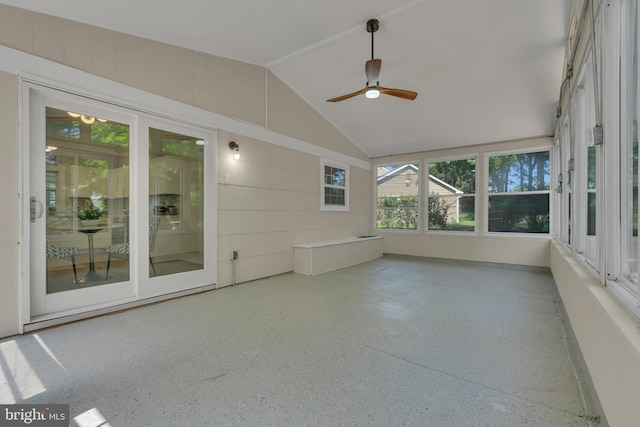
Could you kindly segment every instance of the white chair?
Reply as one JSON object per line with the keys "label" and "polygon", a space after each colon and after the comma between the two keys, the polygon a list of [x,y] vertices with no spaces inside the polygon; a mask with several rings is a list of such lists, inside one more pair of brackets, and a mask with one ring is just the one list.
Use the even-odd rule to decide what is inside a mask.
{"label": "white chair", "polygon": [[48,239],[46,242],[46,250],[47,260],[67,257],[71,257],[74,275],[74,282],[78,283],[76,266],[75,259],[75,255],[77,255],[79,251],[78,247],[57,247],[52,244]]}
{"label": "white chair", "polygon": [[[149,217],[149,259],[154,275],[157,275],[151,254],[155,246],[156,238],[160,221],[160,217],[156,216]],[[124,255],[129,255],[129,242],[123,242],[110,245],[105,248],[105,251],[109,254],[108,257],[105,279],[108,279],[108,275],[110,267],[111,258],[113,254]]]}

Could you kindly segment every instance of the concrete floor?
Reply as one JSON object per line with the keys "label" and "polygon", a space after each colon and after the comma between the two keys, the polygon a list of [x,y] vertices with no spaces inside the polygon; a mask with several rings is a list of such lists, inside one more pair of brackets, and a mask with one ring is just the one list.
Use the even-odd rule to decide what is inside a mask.
{"label": "concrete floor", "polygon": [[575,426],[595,425],[595,413],[580,378],[579,363],[570,351],[572,336],[563,318],[553,279],[547,269],[406,257],[388,256],[371,262],[314,277],[292,273],[135,309],[0,341],[0,403],[69,403],[74,426],[125,426]]}

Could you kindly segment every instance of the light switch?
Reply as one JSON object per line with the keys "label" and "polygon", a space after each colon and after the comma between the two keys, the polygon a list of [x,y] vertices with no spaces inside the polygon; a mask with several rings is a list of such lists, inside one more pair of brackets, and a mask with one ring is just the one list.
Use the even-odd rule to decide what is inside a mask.
{"label": "light switch", "polygon": [[224,183],[226,184],[230,184],[231,180],[231,174],[225,173],[224,176]]}

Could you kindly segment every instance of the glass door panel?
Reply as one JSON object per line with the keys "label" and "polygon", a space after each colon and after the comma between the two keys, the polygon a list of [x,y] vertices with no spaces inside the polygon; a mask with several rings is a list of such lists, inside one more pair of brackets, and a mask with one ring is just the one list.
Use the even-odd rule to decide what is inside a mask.
{"label": "glass door panel", "polygon": [[131,115],[118,111],[88,104],[81,98],[44,89],[27,87],[28,93],[28,155],[28,182],[30,206],[29,247],[30,318],[81,311],[87,308],[123,300],[134,297],[132,274],[127,264],[122,266],[118,275],[106,275],[107,255],[105,248],[116,243],[128,244],[128,230],[126,222],[129,188],[130,134],[134,122]]}
{"label": "glass door panel", "polygon": [[204,269],[205,238],[204,231],[204,200],[205,196],[204,173],[204,141],[200,138],[176,132],[150,127],[149,135],[149,276],[162,276]]}
{"label": "glass door panel", "polygon": [[[130,274],[126,253],[128,248],[128,231],[127,226],[129,179],[129,125],[69,111],[46,107],[46,149],[45,158],[46,180],[46,195],[45,204],[47,259],[47,294],[103,285],[110,283],[129,280]],[[110,274],[106,276],[106,266],[109,256],[105,249],[117,245],[123,250],[112,260]]]}

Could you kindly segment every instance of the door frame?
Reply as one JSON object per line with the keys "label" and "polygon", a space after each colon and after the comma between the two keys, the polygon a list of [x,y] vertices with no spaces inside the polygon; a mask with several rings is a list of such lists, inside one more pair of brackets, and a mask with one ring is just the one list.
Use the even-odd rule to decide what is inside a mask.
{"label": "door frame", "polygon": [[[44,176],[43,150],[46,143],[46,135],[44,129],[46,122],[44,115],[47,107],[51,107],[70,111],[81,111],[96,117],[102,117],[128,124],[132,136],[136,131],[136,116],[127,112],[105,107],[78,97],[29,87],[30,118],[29,149],[37,150],[29,157],[29,171],[25,170],[32,181],[27,194],[44,204],[44,186],[40,186],[36,180],[42,183]],[[73,310],[80,306],[88,306],[104,304],[119,300],[127,300],[135,296],[135,278],[131,273],[128,281],[75,289],[67,292],[48,294],[46,290],[46,258],[44,251],[36,254],[30,253],[30,273],[35,273],[35,277],[31,276],[30,284],[31,292],[30,309],[34,318],[54,312]],[[44,248],[46,219],[46,212],[41,217],[31,224],[29,244],[31,249]],[[136,178],[132,177],[131,182],[136,182]],[[130,161],[133,156],[129,153]]]}
{"label": "door frame", "polygon": [[[177,102],[136,90],[130,90],[135,95],[145,95],[116,101],[92,92],[80,89],[72,90],[68,88],[61,89],[59,84],[30,78],[22,77],[20,81],[20,96],[21,180],[21,218],[22,226],[20,232],[21,249],[20,254],[21,279],[20,284],[20,333],[81,318],[174,297],[179,294],[186,294],[217,288],[217,181],[217,129],[193,118],[202,117],[202,110]],[[137,273],[133,267],[129,282],[133,282],[133,296],[57,312],[34,317],[31,310],[31,241],[30,202],[32,178],[30,173],[32,157],[30,139],[32,106],[30,100],[32,91],[50,95],[56,98],[69,99],[90,105],[94,103],[95,108],[106,109],[112,108],[119,114],[130,115],[135,125],[131,127],[132,139],[140,137],[139,121],[162,123],[179,126],[183,125],[187,129],[196,129],[206,135],[205,151],[207,195],[205,199],[205,214],[210,220],[204,229],[205,237],[205,274],[188,274],[188,280],[179,280],[183,285],[169,289],[165,286],[159,287],[159,291],[140,294]],[[163,107],[160,111],[153,107],[142,107],[138,100],[150,98]],[[144,149],[131,147],[130,162],[140,164],[140,154]],[[122,85],[99,78],[106,88]],[[134,198],[136,189],[132,186],[130,198]],[[158,278],[158,282],[170,281],[166,278]],[[135,182],[135,175],[131,175],[131,181]],[[147,175],[146,170],[139,174]],[[191,114],[196,110],[198,114]]]}

